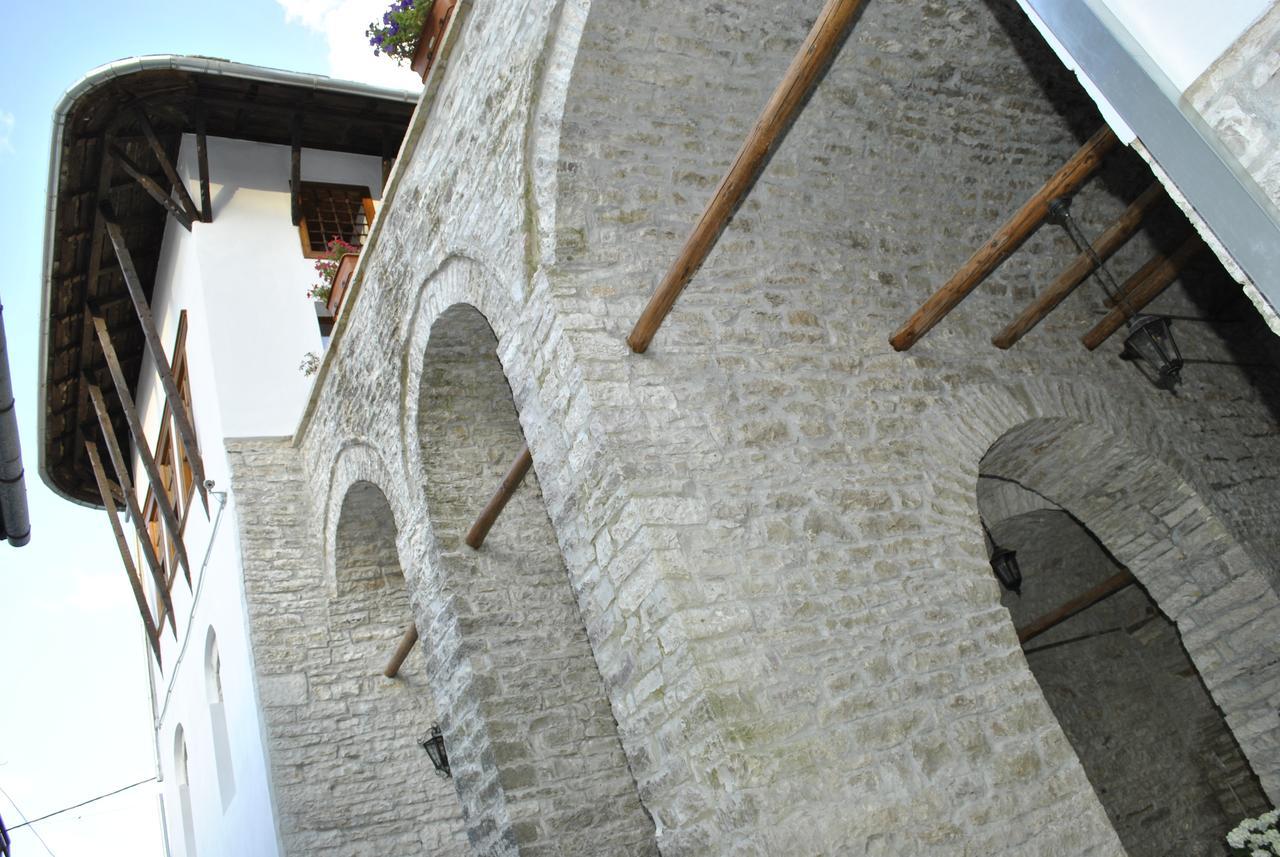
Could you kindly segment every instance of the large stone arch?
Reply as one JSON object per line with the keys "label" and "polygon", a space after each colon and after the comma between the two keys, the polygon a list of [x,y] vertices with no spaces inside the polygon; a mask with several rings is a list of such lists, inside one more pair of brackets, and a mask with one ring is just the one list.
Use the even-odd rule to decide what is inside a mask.
{"label": "large stone arch", "polygon": [[424,353],[418,419],[427,515],[425,547],[430,570],[421,590],[419,623],[428,642],[429,667],[443,705],[442,721],[473,847],[484,854],[516,854],[545,848],[564,854],[655,854],[653,823],[642,807],[546,507],[536,473],[531,472],[479,552],[464,546],[462,537],[525,441],[503,366],[497,355],[499,341],[486,317],[471,304],[454,304],[433,319]]}
{"label": "large stone arch", "polygon": [[1085,525],[1140,581],[1157,604],[1178,627],[1188,653],[1271,799],[1280,797],[1280,658],[1280,600],[1248,550],[1236,541],[1195,489],[1168,466],[1124,438],[1097,426],[1068,419],[1043,418],[1028,421],[1002,435],[981,460],[981,475],[1008,480],[1052,501]]}

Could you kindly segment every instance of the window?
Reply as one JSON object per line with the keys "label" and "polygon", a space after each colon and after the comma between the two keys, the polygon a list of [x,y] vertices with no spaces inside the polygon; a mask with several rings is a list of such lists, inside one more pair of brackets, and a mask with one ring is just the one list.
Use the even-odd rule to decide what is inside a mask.
{"label": "window", "polygon": [[189,761],[183,728],[180,724],[175,731],[174,746],[174,775],[180,807],[180,836],[174,838],[184,843],[185,849],[185,857],[196,857],[196,844],[193,821],[193,815],[188,766]]}
{"label": "window", "polygon": [[324,256],[329,241],[336,237],[356,246],[362,246],[375,212],[369,189],[364,186],[309,182],[302,182],[300,192],[300,214],[299,230],[304,254],[307,258],[320,258]]}
{"label": "window", "polygon": [[210,716],[214,750],[215,767],[223,809],[227,809],[235,793],[235,784],[222,682],[220,654],[214,629],[210,627],[207,635],[205,657],[206,690]]}

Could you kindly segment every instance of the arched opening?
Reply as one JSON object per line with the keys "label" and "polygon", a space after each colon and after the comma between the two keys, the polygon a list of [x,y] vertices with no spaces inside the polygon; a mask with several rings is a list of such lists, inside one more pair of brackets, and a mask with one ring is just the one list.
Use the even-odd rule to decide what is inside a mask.
{"label": "arched opening", "polygon": [[210,627],[207,633],[204,659],[206,692],[213,742],[215,767],[223,810],[227,809],[235,794],[235,777],[230,747],[226,708],[223,690],[221,660],[214,629]]}
{"label": "arched opening", "polygon": [[[1239,652],[1235,663],[1220,656],[1262,632],[1250,626],[1262,611],[1276,615],[1275,594],[1188,485],[1159,462],[1093,428],[1063,421],[1039,420],[1007,433],[987,452],[980,469],[977,505],[992,546],[1015,551],[1022,576],[1021,595],[1003,590],[1002,599],[1019,634],[1027,662],[1127,851],[1134,857],[1175,853],[1219,853],[1226,833],[1243,817],[1255,815],[1271,804],[1263,787],[1275,769],[1275,727],[1264,715],[1268,670],[1265,653]],[[1212,639],[1203,634],[1204,623],[1217,626]]]}
{"label": "arched opening", "polygon": [[431,531],[430,620],[430,672],[439,674],[444,729],[473,848],[484,854],[553,853],[564,855],[656,855],[653,823],[642,808],[535,472],[530,471],[478,551],[467,546],[462,539],[525,444],[512,394],[496,352],[498,341],[483,315],[471,306],[455,304],[434,321],[425,353],[418,416]]}
{"label": "arched opening", "polygon": [[333,658],[313,679],[334,706],[332,745],[342,764],[342,776],[331,786],[344,807],[343,817],[334,817],[332,810],[324,814],[328,824],[341,831],[345,848],[355,853],[403,854],[422,853],[463,855],[469,853],[458,802],[450,782],[437,776],[419,740],[429,733],[435,718],[421,652],[411,652],[394,680],[383,677],[383,668],[413,616],[396,547],[397,527],[384,492],[370,482],[357,482],[346,492],[337,521],[335,548],[336,593],[329,606],[329,646]]}
{"label": "arched opening", "polygon": [[175,730],[174,739],[174,774],[180,811],[180,820],[181,830],[178,839],[183,842],[185,857],[196,857],[197,852],[194,828],[192,801],[190,790],[189,763],[188,752],[183,728],[180,724]]}

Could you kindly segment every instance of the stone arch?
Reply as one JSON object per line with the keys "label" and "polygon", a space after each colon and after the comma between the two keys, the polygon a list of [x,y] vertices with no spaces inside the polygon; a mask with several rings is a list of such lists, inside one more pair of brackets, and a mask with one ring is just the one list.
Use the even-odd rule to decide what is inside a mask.
{"label": "stone arch", "polygon": [[1066,418],[1033,418],[1002,434],[981,459],[979,475],[1009,481],[1058,506],[1087,529],[1120,564],[1128,568],[1178,629],[1187,652],[1271,801],[1280,796],[1280,642],[1273,630],[1280,625],[1280,601],[1261,567],[1235,538],[1191,484],[1164,461],[1115,432],[1092,423]]}
{"label": "stone arch", "polygon": [[[386,495],[374,482],[352,477],[336,511],[333,532],[333,592],[328,604],[327,642],[331,663],[314,665],[309,681],[314,693],[324,694],[335,708],[330,735],[325,738],[345,761],[340,788],[364,795],[361,811],[349,818],[332,820],[343,832],[344,847],[363,854],[427,852],[459,855],[467,853],[460,808],[449,782],[437,777],[426,753],[418,745],[434,721],[434,708],[420,651],[412,652],[393,681],[382,676],[383,669],[413,616],[398,553],[396,519]],[[375,469],[376,458],[365,452],[346,455],[346,475],[355,477]]]}
{"label": "stone arch", "polygon": [[[337,552],[338,530],[343,508],[353,486],[364,482],[376,487],[387,504],[387,513],[396,538],[400,538],[409,515],[399,492],[383,490],[383,486],[395,485],[383,456],[370,444],[361,440],[350,440],[337,448],[328,466],[327,493],[322,514],[323,526],[325,576],[331,597],[337,593]],[[397,556],[396,563],[402,570],[405,566]]]}
{"label": "stone arch", "polygon": [[526,440],[498,350],[499,340],[484,313],[468,302],[449,306],[432,320],[425,345],[416,415],[427,513],[425,550],[430,568],[419,591],[431,673],[442,705],[441,720],[473,847],[484,854],[517,854],[529,848],[565,854],[656,854],[653,825],[641,805],[535,472],[528,475],[479,552],[464,546],[463,536]]}

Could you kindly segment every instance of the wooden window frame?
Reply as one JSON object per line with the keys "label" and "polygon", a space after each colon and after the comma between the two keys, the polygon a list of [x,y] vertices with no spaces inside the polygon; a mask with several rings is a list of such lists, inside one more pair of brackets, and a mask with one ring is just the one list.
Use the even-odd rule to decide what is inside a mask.
{"label": "wooden window frame", "polygon": [[[358,193],[364,220],[360,234],[352,232],[351,239],[344,235],[338,236],[358,247],[362,246],[372,224],[376,209],[369,186],[334,183],[302,181],[299,188],[300,206],[303,212],[307,209],[307,195],[309,190],[314,189],[337,190],[354,195]],[[320,236],[325,249],[317,250],[312,247],[312,237],[309,231],[307,219],[304,213],[299,218],[298,226],[300,242],[304,258],[312,259],[322,259],[327,257],[327,245],[333,236],[327,235]]]}

